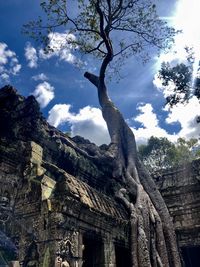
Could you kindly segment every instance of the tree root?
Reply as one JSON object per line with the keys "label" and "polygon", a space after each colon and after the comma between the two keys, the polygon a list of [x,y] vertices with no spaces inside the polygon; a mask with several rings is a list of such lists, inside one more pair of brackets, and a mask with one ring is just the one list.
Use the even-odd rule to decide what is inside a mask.
{"label": "tree root", "polygon": [[145,171],[144,167],[138,159],[134,134],[127,124],[123,117],[108,96],[104,80],[105,76],[105,64],[109,63],[109,58],[105,56],[101,69],[99,77],[93,74],[86,72],[84,76],[93,84],[97,87],[99,102],[102,108],[102,115],[106,122],[111,139],[111,143],[109,151],[113,156],[114,161],[113,176],[126,185],[116,193],[116,197],[125,205],[130,214],[130,222],[131,230],[130,235],[132,266],[135,267],[181,267],[177,246],[175,234],[171,218],[165,203],[150,175]]}
{"label": "tree root", "polygon": [[130,219],[131,231],[130,238],[131,248],[132,266],[137,267],[169,267],[168,256],[162,226],[161,220],[156,210],[149,197],[145,191],[141,184],[137,184],[137,199],[134,205],[130,199],[129,190],[122,188],[118,191],[116,195],[118,199],[122,202],[129,211],[130,215]]}

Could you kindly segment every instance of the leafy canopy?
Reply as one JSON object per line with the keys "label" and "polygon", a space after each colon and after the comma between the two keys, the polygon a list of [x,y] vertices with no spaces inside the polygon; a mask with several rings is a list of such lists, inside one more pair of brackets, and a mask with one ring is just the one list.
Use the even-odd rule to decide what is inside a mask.
{"label": "leafy canopy", "polygon": [[188,53],[187,60],[185,63],[178,63],[174,67],[172,63],[167,62],[163,62],[160,69],[158,77],[160,78],[164,87],[168,86],[171,84],[173,85],[173,89],[171,93],[166,99],[166,103],[170,105],[170,107],[172,107],[177,104],[180,103],[186,103],[191,97],[196,96],[199,100],[200,98],[200,83],[199,66],[197,70],[197,73],[194,73],[194,59],[195,61],[193,54],[192,49],[186,48],[186,52]]}
{"label": "leafy canopy", "polygon": [[176,32],[173,28],[168,27],[166,23],[157,16],[155,1],[149,0],[80,0],[76,1],[72,0],[45,0],[40,4],[47,17],[40,17],[35,21],[31,21],[24,26],[24,32],[45,45],[47,54],[51,48],[48,45],[50,33],[54,32],[59,29],[61,31],[67,30],[69,34],[75,35],[75,38],[68,38],[68,42],[73,45],[77,49],[85,54],[89,53],[100,59],[104,59],[109,52],[111,55],[110,61],[117,58],[120,63],[129,56],[140,54],[144,61],[148,59],[150,54],[150,48],[164,49],[168,48],[173,41],[173,38]]}
{"label": "leafy canopy", "polygon": [[165,169],[178,166],[179,165],[190,162],[195,159],[197,159],[200,155],[200,150],[198,144],[198,139],[191,139],[187,141],[183,138],[179,138],[175,144],[171,142],[165,137],[159,138],[152,136],[148,141],[146,145],[139,145],[138,149],[140,157],[147,168],[152,173],[158,170]]}

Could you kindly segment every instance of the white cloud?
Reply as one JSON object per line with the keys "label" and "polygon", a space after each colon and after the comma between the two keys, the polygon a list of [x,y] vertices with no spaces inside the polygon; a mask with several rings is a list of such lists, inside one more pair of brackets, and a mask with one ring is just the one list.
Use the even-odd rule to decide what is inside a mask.
{"label": "white cloud", "polygon": [[66,104],[57,104],[49,111],[48,122],[55,127],[59,127],[57,126],[61,125],[66,122],[70,121],[71,117],[73,116],[70,112],[69,110],[71,106],[72,105]]}
{"label": "white cloud", "polygon": [[0,43],[0,64],[3,65],[7,64],[9,60],[10,59],[11,59],[16,56],[15,52],[12,51],[8,49],[7,45],[4,43]]}
{"label": "white cloud", "polygon": [[[37,68],[39,59],[45,60],[49,59],[53,57],[57,57],[60,59],[59,60],[67,62],[71,64],[79,66],[85,64],[74,55],[73,53],[75,49],[78,49],[78,46],[75,44],[76,38],[74,34],[66,32],[62,33],[56,32],[52,32],[48,34],[48,39],[49,41],[47,45],[48,49],[41,49],[43,48],[38,49],[34,48],[29,42],[26,44],[25,51],[25,55],[26,59],[28,62],[28,66],[31,68]],[[40,79],[43,80],[45,79]]]}
{"label": "white cloud", "polygon": [[76,39],[74,35],[70,33],[66,32],[65,33],[53,32],[55,33],[51,33],[48,35],[49,41],[48,46],[49,50],[48,52],[44,52],[46,51],[42,49],[39,50],[39,54],[40,58],[44,59],[48,59],[54,56],[60,57],[59,58],[59,59],[67,62],[73,64],[78,64],[80,63],[78,59],[72,54],[72,52],[74,49],[79,47],[72,45],[72,41],[73,43]]}
{"label": "white cloud", "polygon": [[102,114],[101,109],[88,106],[84,107],[79,112],[75,117],[71,119],[72,125],[71,129],[73,135],[81,135],[86,138],[99,145],[105,143],[110,143],[110,138],[108,133],[107,126],[102,116]]}
{"label": "white cloud", "polygon": [[0,42],[0,81],[3,82],[9,82],[10,76],[11,75],[17,75],[19,72],[21,68],[21,66],[18,62],[18,60],[15,52],[9,50],[7,44],[3,43]]}
{"label": "white cloud", "polygon": [[13,66],[12,70],[12,74],[17,75],[21,68],[21,65],[19,64],[15,64],[17,65]]}
{"label": "white cloud", "polygon": [[56,127],[64,123],[68,122],[71,126],[71,131],[73,136],[78,135],[80,135],[89,140],[99,145],[106,143],[108,144],[110,142],[110,138],[108,133],[106,124],[102,116],[101,111],[100,109],[88,106],[85,107],[79,110],[80,111],[76,114],[70,112],[70,107],[72,106],[65,104],[56,104],[49,112],[48,122],[54,126]]}
{"label": "white cloud", "polygon": [[9,75],[6,73],[2,73],[0,76],[0,80],[1,80],[5,82],[9,82]]}
{"label": "white cloud", "polygon": [[33,93],[36,99],[39,103],[41,107],[42,108],[46,107],[49,103],[54,97],[54,87],[49,84],[49,83],[45,81],[45,82],[38,84]]}
{"label": "white cloud", "polygon": [[138,110],[140,114],[134,118],[133,119],[133,120],[141,123],[142,127],[137,128],[132,128],[133,131],[135,135],[136,141],[138,144],[142,143],[146,143],[148,139],[152,136],[159,137],[166,137],[172,141],[175,141],[176,138],[175,135],[170,135],[172,134],[167,133],[167,131],[163,129],[159,126],[159,121],[156,114],[154,113],[153,108],[151,104],[147,103],[148,104],[142,104],[138,106]]}
{"label": "white cloud", "polygon": [[[198,138],[200,131],[200,124],[197,123],[196,120],[197,115],[200,115],[200,105],[197,99],[194,97],[185,105],[177,105],[174,109],[170,110],[165,109],[169,112],[166,119],[166,123],[171,124],[176,123],[180,124],[181,129],[178,133],[174,134],[170,134],[164,129],[159,126],[159,120],[157,115],[154,111],[152,105],[148,103],[142,104],[138,107],[139,114],[131,120],[141,123],[141,127],[137,128],[131,128],[134,132],[137,144],[146,143],[148,139],[152,136],[159,137],[167,137],[170,141],[175,142],[179,137],[183,137],[187,139],[194,138]],[[87,106],[81,109],[76,114],[70,111],[71,105],[67,104],[56,104],[49,112],[48,122],[53,126],[57,127],[65,123],[69,123],[71,128],[71,132],[73,136],[80,135],[89,140],[99,145],[110,142],[110,138],[108,133],[106,124],[102,116],[100,109]]]}
{"label": "white cloud", "polygon": [[28,42],[25,48],[25,55],[26,59],[28,62],[28,66],[31,68],[37,68],[38,65],[37,64],[38,58],[36,49],[29,43]]}
{"label": "white cloud", "polygon": [[167,116],[166,121],[168,124],[172,124],[178,122],[180,123],[181,129],[177,135],[179,136],[177,137],[185,137],[186,139],[195,138],[199,138],[200,132],[200,123],[196,123],[197,116],[200,116],[200,105],[199,101],[196,97],[192,97],[187,104],[178,104],[175,106],[170,111],[167,106],[165,109],[169,111],[168,118]]}
{"label": "white cloud", "polygon": [[181,29],[182,33],[176,37],[175,44],[178,50],[183,47],[187,46],[192,47],[194,48],[195,56],[199,56],[199,47],[200,37],[199,26],[200,18],[199,16],[200,2],[196,0],[181,0],[177,2],[177,7],[173,23],[177,29]]}
{"label": "white cloud", "polygon": [[148,128],[152,127],[157,127],[158,125],[158,121],[157,117],[155,113],[153,113],[153,108],[151,104],[147,103],[148,104],[138,106],[138,108],[137,108],[140,112],[140,113],[135,119],[135,121],[137,121],[141,123],[143,127]]}
{"label": "white cloud", "polygon": [[162,92],[164,97],[166,98],[174,93],[174,90],[176,86],[175,85],[173,81],[169,81],[168,83],[169,84],[165,86],[161,83],[163,83],[163,79],[159,77],[158,72],[154,77],[153,84],[156,88],[158,90]]}
{"label": "white cloud", "polygon": [[32,77],[33,80],[37,81],[42,80],[43,81],[48,80],[48,78],[44,73],[40,73],[40,74],[33,76]]}
{"label": "white cloud", "polygon": [[[87,106],[79,110],[79,112],[75,114],[70,111],[71,105],[65,104],[56,104],[49,112],[48,122],[52,125],[56,127],[65,123],[69,123],[71,126],[71,131],[73,136],[80,135],[89,140],[99,145],[106,143],[106,144],[110,143],[110,138],[108,133],[106,124],[104,120],[100,109]],[[164,129],[160,128],[157,116],[153,111],[151,104],[146,104],[138,106],[138,110],[140,113],[134,120],[141,123],[143,127],[137,128],[139,129],[132,128],[136,138],[137,143],[144,143],[153,135],[157,137],[161,137],[165,136],[174,141],[176,139],[174,135],[168,134]]]}
{"label": "white cloud", "polygon": [[195,138],[199,138],[200,132],[200,123],[197,123],[197,117],[200,116],[200,103],[196,97],[192,97],[187,104],[178,104],[172,109],[166,106],[164,110],[169,112],[165,120],[166,124],[172,124],[179,123],[181,129],[175,134],[170,134],[164,129],[159,126],[159,122],[158,117],[154,111],[152,105],[148,103],[146,104],[142,104],[138,107],[139,115],[131,119],[141,123],[142,126],[138,128],[132,128],[136,138],[138,144],[142,143],[146,143],[148,139],[152,136],[159,137],[167,137],[170,141],[175,142],[180,137],[187,139]]}

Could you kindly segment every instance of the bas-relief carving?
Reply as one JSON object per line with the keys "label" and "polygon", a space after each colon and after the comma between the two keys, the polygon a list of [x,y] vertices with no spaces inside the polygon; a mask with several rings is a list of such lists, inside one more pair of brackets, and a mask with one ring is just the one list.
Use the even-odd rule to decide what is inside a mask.
{"label": "bas-relief carving", "polygon": [[75,231],[65,234],[65,236],[58,244],[57,259],[56,257],[55,267],[78,267],[78,262],[80,261],[79,254],[79,233]]}
{"label": "bas-relief carving", "polygon": [[199,181],[200,183],[200,169],[199,164],[200,166],[199,161],[196,160],[192,162],[193,172],[193,177]]}
{"label": "bas-relief carving", "polygon": [[55,263],[55,267],[71,267],[68,261],[64,259],[60,258],[62,257],[57,257]]}
{"label": "bas-relief carving", "polygon": [[10,195],[8,191],[3,191],[5,192],[0,191],[0,224],[4,224],[3,225],[8,221],[10,217],[12,212],[11,201]]}

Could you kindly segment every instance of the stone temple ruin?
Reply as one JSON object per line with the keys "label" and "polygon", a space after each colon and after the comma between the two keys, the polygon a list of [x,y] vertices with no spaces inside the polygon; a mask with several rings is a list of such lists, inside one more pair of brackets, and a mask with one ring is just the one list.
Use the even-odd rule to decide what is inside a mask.
{"label": "stone temple ruin", "polygon": [[[41,115],[38,104],[33,96],[26,98],[19,95],[14,88],[7,86],[0,90],[0,266],[11,266],[59,267],[63,266],[78,267],[131,267],[130,254],[129,235],[130,227],[129,216],[124,206],[114,198],[114,189],[118,188],[120,181],[116,181],[112,176],[112,163],[106,153],[107,145],[99,147],[80,137],[71,138],[49,125]],[[198,267],[200,260],[200,161],[198,160],[188,165],[155,174],[154,178],[166,202],[174,222],[183,266],[188,267]]]}

